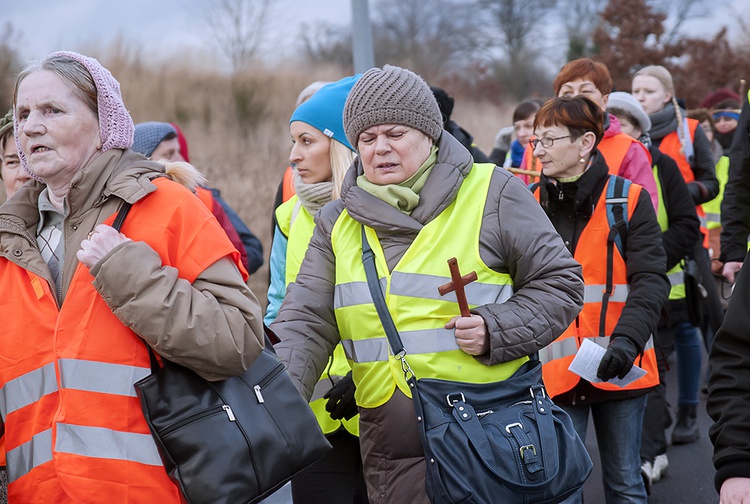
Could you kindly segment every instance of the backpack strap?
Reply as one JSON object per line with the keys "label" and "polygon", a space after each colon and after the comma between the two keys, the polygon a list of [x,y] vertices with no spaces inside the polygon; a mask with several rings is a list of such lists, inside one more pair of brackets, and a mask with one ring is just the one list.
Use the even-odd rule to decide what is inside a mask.
{"label": "backpack strap", "polygon": [[605,203],[608,223],[612,234],[613,228],[616,232],[613,238],[614,242],[623,258],[625,258],[625,244],[629,227],[628,218],[629,213],[628,208],[628,197],[631,181],[614,175],[609,175],[606,199]]}
{"label": "backpack strap", "polygon": [[606,325],[606,316],[609,300],[614,290],[613,277],[614,247],[616,246],[621,256],[625,260],[625,247],[628,230],[628,195],[631,181],[610,174],[607,186],[607,192],[605,201],[607,218],[610,231],[607,240],[607,265],[605,289],[602,298],[602,306],[600,314],[599,335],[604,337]]}

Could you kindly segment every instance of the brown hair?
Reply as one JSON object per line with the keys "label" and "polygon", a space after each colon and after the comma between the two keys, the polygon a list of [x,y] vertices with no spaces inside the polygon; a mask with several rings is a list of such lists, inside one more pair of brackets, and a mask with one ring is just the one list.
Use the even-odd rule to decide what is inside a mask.
{"label": "brown hair", "polygon": [[604,96],[612,91],[613,83],[609,70],[603,63],[594,61],[588,58],[581,58],[572,61],[563,66],[553,83],[554,94],[558,95],[561,88],[565,83],[581,79],[591,81]]}
{"label": "brown hair", "polygon": [[515,107],[512,118],[513,123],[524,120],[530,117],[537,112],[544,103],[541,99],[533,98],[534,99],[529,99],[522,102]]}
{"label": "brown hair", "polygon": [[687,111],[687,115],[689,118],[697,120],[699,123],[703,123],[704,121],[708,121],[710,125],[711,130],[716,134],[715,124],[711,112],[707,109],[703,108],[700,108]]}
{"label": "brown hair", "polygon": [[596,136],[595,147],[599,144],[604,134],[603,124],[604,120],[603,112],[599,106],[589,98],[580,95],[575,97],[565,96],[552,99],[545,103],[535,116],[534,125],[535,130],[540,126],[566,126],[570,133],[571,141],[579,138],[589,130]]}

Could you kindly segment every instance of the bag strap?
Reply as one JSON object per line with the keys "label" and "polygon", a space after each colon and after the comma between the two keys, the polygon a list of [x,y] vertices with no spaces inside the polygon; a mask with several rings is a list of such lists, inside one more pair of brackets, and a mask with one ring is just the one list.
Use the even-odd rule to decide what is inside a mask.
{"label": "bag strap", "polygon": [[113,228],[119,232],[120,232],[122,225],[132,206],[132,204],[124,201],[121,206],[112,225]]}
{"label": "bag strap", "polygon": [[402,341],[393,321],[392,317],[387,307],[382,289],[378,279],[377,270],[372,249],[367,239],[364,225],[361,226],[362,240],[362,258],[369,290],[374,304],[386,334],[389,344],[394,355],[398,359],[402,359],[406,352]]}
{"label": "bag strap", "polygon": [[[131,203],[124,201],[120,207],[113,223],[112,226],[116,231],[120,232],[122,226],[124,221],[132,207]],[[149,344],[141,338],[145,345],[149,353],[150,365],[152,373],[158,371],[161,367],[155,353]]]}

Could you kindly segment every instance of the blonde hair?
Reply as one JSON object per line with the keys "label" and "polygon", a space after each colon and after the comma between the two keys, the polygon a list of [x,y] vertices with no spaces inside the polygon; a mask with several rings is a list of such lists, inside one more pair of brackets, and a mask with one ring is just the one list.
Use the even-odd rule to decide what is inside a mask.
{"label": "blonde hair", "polygon": [[671,96],[671,102],[675,111],[677,122],[677,131],[680,142],[680,153],[685,158],[684,145],[686,144],[689,133],[684,126],[683,117],[682,112],[677,102],[673,79],[671,74],[668,69],[660,65],[650,65],[641,69],[635,73],[634,77],[641,75],[644,76],[650,76],[658,80],[664,88]]}
{"label": "blonde hair", "polygon": [[346,173],[356,156],[356,153],[337,140],[331,138],[330,146],[329,150],[331,169],[332,174],[331,179],[333,184],[332,195],[332,200],[340,199],[341,193],[341,187]]}

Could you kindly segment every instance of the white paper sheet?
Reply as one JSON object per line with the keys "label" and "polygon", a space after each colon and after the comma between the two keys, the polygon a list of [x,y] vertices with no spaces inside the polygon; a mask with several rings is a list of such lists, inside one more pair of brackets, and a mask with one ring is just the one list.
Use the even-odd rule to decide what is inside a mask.
{"label": "white paper sheet", "polygon": [[[575,356],[568,369],[572,372],[592,383],[603,382],[597,376],[598,367],[606,351],[605,349],[588,338],[584,338],[581,346]],[[635,365],[622,380],[616,377],[605,382],[621,387],[624,387],[647,374],[647,371]]]}

